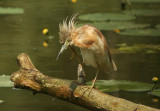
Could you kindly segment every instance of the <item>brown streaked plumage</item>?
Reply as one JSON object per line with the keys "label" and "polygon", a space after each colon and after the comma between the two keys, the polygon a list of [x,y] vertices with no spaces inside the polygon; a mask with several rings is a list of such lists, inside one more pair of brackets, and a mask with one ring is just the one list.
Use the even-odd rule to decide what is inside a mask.
{"label": "brown streaked plumage", "polygon": [[77,15],[76,13],[69,21],[67,24],[67,17],[63,22],[63,24],[59,24],[59,34],[60,38],[59,36],[60,42],[61,43],[63,43],[61,44],[65,43],[66,39],[70,39],[73,31],[77,28],[75,26],[76,22],[75,24],[74,20]]}
{"label": "brown streaked plumage", "polygon": [[109,66],[112,66],[114,70],[117,70],[117,68],[111,56],[108,45],[105,38],[101,32],[96,28],[92,26],[88,25],[85,25],[81,27],[77,28],[75,26],[76,23],[74,21],[76,17],[76,15],[70,19],[68,23],[67,24],[67,19],[62,22],[64,23],[59,25],[60,30],[59,31],[60,39],[60,43],[64,44],[61,49],[58,55],[57,60],[59,56],[68,46],[74,46],[79,47],[82,55],[83,61],[86,65],[91,66],[97,68],[97,71],[96,76],[92,85],[92,87],[93,87],[98,74],[99,68],[101,68],[108,72],[111,67]]}

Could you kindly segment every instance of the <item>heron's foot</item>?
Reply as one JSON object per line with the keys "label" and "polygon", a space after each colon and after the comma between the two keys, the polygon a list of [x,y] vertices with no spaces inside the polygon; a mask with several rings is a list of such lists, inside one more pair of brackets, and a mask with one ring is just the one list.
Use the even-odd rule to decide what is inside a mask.
{"label": "heron's foot", "polygon": [[92,86],[84,86],[80,89],[83,90],[82,97],[85,95],[89,95],[88,96],[90,95],[93,88]]}
{"label": "heron's foot", "polygon": [[[84,89],[84,92],[83,92],[82,96],[84,96],[84,94],[88,92],[88,97],[91,94],[92,89],[94,88],[95,82],[96,80],[94,79],[93,82],[91,86],[85,86],[82,89]],[[84,88],[85,88],[85,89]]]}
{"label": "heron's foot", "polygon": [[[91,92],[95,85],[95,83],[97,79],[98,71],[99,71],[98,69],[95,77],[91,86],[85,86],[82,88],[86,88],[84,87],[88,88],[83,92],[82,97],[87,91],[88,93],[88,97],[91,93]],[[89,90],[91,91],[88,91]]]}

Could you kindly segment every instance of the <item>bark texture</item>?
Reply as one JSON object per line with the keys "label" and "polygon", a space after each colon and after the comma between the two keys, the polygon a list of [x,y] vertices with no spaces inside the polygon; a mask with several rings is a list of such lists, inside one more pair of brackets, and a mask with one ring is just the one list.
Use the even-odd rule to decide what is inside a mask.
{"label": "bark texture", "polygon": [[24,53],[18,55],[17,60],[20,67],[18,71],[13,73],[12,74],[10,79],[14,82],[14,86],[17,88],[24,88],[33,90],[34,92],[43,93],[59,98],[60,98],[66,101],[79,105],[91,110],[108,111],[160,111],[159,109],[152,108],[144,105],[134,103],[127,100],[115,97],[112,96],[102,92],[97,89],[92,89],[91,94],[90,91],[89,86],[81,85],[80,85],[75,81],[60,79],[52,77],[46,76],[39,71],[35,67],[31,61],[28,55]]}

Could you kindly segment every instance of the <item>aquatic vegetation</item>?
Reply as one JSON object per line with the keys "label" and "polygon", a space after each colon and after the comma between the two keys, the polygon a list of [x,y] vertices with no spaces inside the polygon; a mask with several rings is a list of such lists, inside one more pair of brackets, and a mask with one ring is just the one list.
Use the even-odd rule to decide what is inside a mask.
{"label": "aquatic vegetation", "polygon": [[[137,92],[148,91],[152,88],[152,84],[145,83],[132,81],[118,80],[97,80],[95,86],[95,87],[104,92],[110,92],[125,91],[130,91]],[[88,84],[90,84],[89,82]]]}
{"label": "aquatic vegetation", "polygon": [[129,15],[117,13],[95,13],[91,14],[87,14],[81,15],[77,18],[81,20],[92,21],[104,21],[111,20],[114,21],[112,20],[117,21],[128,21],[136,19],[136,17],[132,15]]}
{"label": "aquatic vegetation", "polygon": [[146,44],[135,44],[131,46],[129,46],[125,43],[121,43],[123,44],[119,44],[115,45],[119,48],[115,49],[115,50],[121,53],[160,53],[160,45]]}
{"label": "aquatic vegetation", "polygon": [[132,10],[127,10],[122,12],[125,14],[131,15],[142,16],[159,16],[160,14],[160,10],[152,9],[136,9]]}
{"label": "aquatic vegetation", "polygon": [[160,24],[157,24],[156,27],[159,31],[160,29]]}
{"label": "aquatic vegetation", "polygon": [[159,99],[157,98],[153,98],[152,101],[155,102],[159,102]]}
{"label": "aquatic vegetation", "polygon": [[4,7],[0,7],[0,14],[23,14],[24,13],[24,9],[22,8],[18,8]]}
{"label": "aquatic vegetation", "polygon": [[160,36],[160,31],[156,29],[152,29],[148,28],[149,29],[133,29],[122,31],[118,34],[124,35],[137,36]]}
{"label": "aquatic vegetation", "polygon": [[[160,89],[159,89],[160,87],[159,87],[160,86],[160,84],[158,84],[159,80],[158,77],[154,77],[152,78],[152,82],[153,82],[152,88],[151,88],[151,91],[150,94],[155,95],[155,96],[159,96],[160,97]],[[158,87],[159,87],[159,88]]]}
{"label": "aquatic vegetation", "polygon": [[[110,92],[124,91],[135,92],[150,92],[147,94],[149,94],[160,97],[160,90],[159,88],[152,90],[151,90],[153,86],[152,84],[140,82],[134,81],[118,80],[97,80],[95,86],[95,87],[103,92],[107,93]],[[90,82],[86,83],[90,85],[92,83]]]}
{"label": "aquatic vegetation", "polygon": [[43,47],[48,47],[48,43],[45,41],[43,41]]}
{"label": "aquatic vegetation", "polygon": [[72,3],[76,3],[78,1],[76,0],[71,0]]}
{"label": "aquatic vegetation", "polygon": [[42,31],[43,36],[44,35],[48,35],[49,31],[47,28],[44,28]]}
{"label": "aquatic vegetation", "polygon": [[121,30],[128,29],[135,29],[139,28],[137,29],[142,28],[148,27],[151,25],[147,24],[137,24],[133,22],[115,22],[112,21],[108,22],[92,22],[77,24],[77,27],[82,26],[86,24],[91,25],[99,29],[100,30],[116,30],[114,29],[118,30],[117,29]]}
{"label": "aquatic vegetation", "polygon": [[149,93],[152,95],[160,97],[160,89],[156,89],[151,92]]}
{"label": "aquatic vegetation", "polygon": [[158,77],[153,77],[152,80],[154,82],[158,82]]}
{"label": "aquatic vegetation", "polygon": [[160,0],[128,0],[131,2],[144,3],[160,3]]}
{"label": "aquatic vegetation", "polygon": [[13,82],[10,81],[10,76],[5,75],[1,75],[0,78],[0,87],[13,87]]}

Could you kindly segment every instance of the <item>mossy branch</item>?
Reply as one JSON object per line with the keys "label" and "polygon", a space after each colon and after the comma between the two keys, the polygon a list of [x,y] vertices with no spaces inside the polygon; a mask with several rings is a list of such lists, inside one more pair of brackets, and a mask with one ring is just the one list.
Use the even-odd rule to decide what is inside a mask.
{"label": "mossy branch", "polygon": [[10,79],[14,82],[14,86],[17,88],[24,88],[29,89],[35,91],[33,92],[43,93],[59,98],[64,100],[81,106],[91,110],[110,111],[156,111],[160,111],[160,110],[143,105],[134,103],[127,100],[111,96],[100,91],[96,89],[92,89],[91,93],[90,93],[89,86],[81,85],[80,85],[75,81],[60,79],[52,77],[46,76],[39,71],[35,67],[31,61],[28,55],[24,53],[18,55],[17,60],[20,67],[20,69],[12,74]]}

